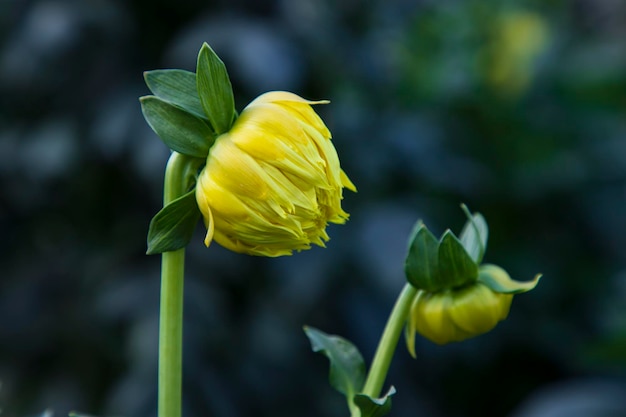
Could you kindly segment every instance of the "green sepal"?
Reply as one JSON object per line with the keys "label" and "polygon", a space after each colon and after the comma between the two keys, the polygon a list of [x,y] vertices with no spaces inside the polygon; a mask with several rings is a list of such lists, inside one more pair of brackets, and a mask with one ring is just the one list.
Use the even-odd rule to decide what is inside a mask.
{"label": "green sepal", "polygon": [[312,350],[323,354],[330,360],[330,366],[329,381],[331,386],[341,393],[345,395],[349,405],[355,394],[359,392],[364,385],[366,373],[366,367],[362,356],[356,347],[349,341],[339,336],[327,334],[313,327],[305,326],[304,331],[310,341]]}
{"label": "green sepal", "polygon": [[390,412],[392,404],[391,396],[395,394],[396,390],[392,385],[387,393],[380,398],[371,398],[370,396],[363,394],[357,394],[354,398],[354,402],[361,412],[360,417],[382,417]]}
{"label": "green sepal", "polygon": [[405,263],[405,274],[409,283],[417,288],[433,292],[440,289],[439,278],[438,260],[439,242],[435,237],[420,220],[416,224],[411,235],[409,250]]}
{"label": "green sepal", "polygon": [[498,293],[515,294],[529,291],[535,288],[543,274],[537,274],[531,281],[518,281],[511,279],[508,273],[499,266],[491,264],[484,264],[479,268],[478,281],[484,284],[494,291]]}
{"label": "green sepal", "polygon": [[213,143],[215,139],[215,134],[207,123],[202,119],[170,103],[155,96],[145,96],[140,98],[143,115],[147,122],[153,130],[171,150],[193,157],[206,158],[210,147]]}
{"label": "green sepal", "polygon": [[438,241],[421,220],[416,223],[411,234],[408,253],[405,263],[405,274],[408,282],[415,287],[432,293],[447,289],[457,288],[475,282],[478,277],[478,266],[484,255],[487,246],[488,226],[483,216],[478,213],[471,214],[463,203],[461,206],[468,219],[463,228],[459,239],[448,229]]}
{"label": "green sepal", "polygon": [[163,207],[152,219],[150,223],[147,240],[147,254],[151,255],[180,249],[186,246],[190,241],[201,214],[196,202],[194,189]]}
{"label": "green sepal", "polygon": [[164,70],[156,70],[144,72],[144,78],[148,87],[153,94],[163,100],[175,105],[200,118],[208,120],[206,115],[203,110],[197,90],[196,79],[195,73],[189,71],[178,69],[166,69]]}
{"label": "green sepal", "polygon": [[216,133],[221,134],[229,130],[235,118],[234,97],[230,80],[224,63],[210,47],[207,43],[203,43],[197,58],[196,80],[198,93],[201,105]]}
{"label": "green sepal", "polygon": [[459,240],[451,231],[447,230],[439,241],[435,237],[422,222],[418,221],[413,232],[408,254],[405,263],[405,272],[408,282],[415,287],[430,292],[436,292],[446,289],[459,287],[474,282],[478,275],[478,267],[469,255]]}
{"label": "green sepal", "polygon": [[448,229],[442,237],[439,246],[438,258],[439,274],[439,284],[442,289],[457,288],[475,282],[478,276],[478,266],[472,259],[456,236]]}
{"label": "green sepal", "polygon": [[475,213],[472,215],[466,205],[462,203],[461,207],[468,219],[463,228],[458,238],[469,255],[478,266],[481,263],[487,247],[488,235],[488,228],[485,218],[479,213]]}

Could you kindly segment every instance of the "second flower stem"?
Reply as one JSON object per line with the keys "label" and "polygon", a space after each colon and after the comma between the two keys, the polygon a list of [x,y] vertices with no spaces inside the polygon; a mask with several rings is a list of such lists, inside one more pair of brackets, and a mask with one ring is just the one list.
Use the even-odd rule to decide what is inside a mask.
{"label": "second flower stem", "polygon": [[416,288],[407,283],[398,297],[384,330],[380,340],[373,360],[363,388],[362,393],[374,398],[378,398],[380,394],[389,369],[390,364],[403,328],[407,319],[410,307],[417,290]]}

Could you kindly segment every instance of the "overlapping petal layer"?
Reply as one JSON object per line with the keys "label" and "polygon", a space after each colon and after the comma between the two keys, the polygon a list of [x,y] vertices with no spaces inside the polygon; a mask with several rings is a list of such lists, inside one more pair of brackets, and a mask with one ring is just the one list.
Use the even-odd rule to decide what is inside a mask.
{"label": "overlapping petal layer", "polygon": [[208,246],[212,240],[233,251],[254,255],[273,256],[289,255],[295,250],[309,249],[313,243],[322,247],[329,238],[325,230],[328,222],[342,224],[349,218],[341,206],[343,188],[357,191],[342,169],[328,129],[310,105],[327,103],[327,101],[309,101],[289,92],[270,92],[260,96],[246,107],[229,132],[219,136],[210,150],[206,165],[198,177],[196,198],[208,229],[204,244]]}

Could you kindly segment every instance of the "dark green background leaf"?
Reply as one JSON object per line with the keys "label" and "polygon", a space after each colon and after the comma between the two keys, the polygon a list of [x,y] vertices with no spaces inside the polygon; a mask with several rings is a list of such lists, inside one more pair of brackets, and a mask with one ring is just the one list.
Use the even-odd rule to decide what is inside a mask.
{"label": "dark green background leaf", "polygon": [[147,85],[153,94],[160,98],[173,104],[200,118],[207,119],[207,115],[204,112],[197,92],[196,77],[195,73],[189,71],[177,69],[166,69],[164,70],[156,70],[144,72],[144,78]]}
{"label": "dark green background leaf", "polygon": [[150,126],[155,132],[171,150],[190,156],[202,158],[207,156],[210,147],[215,140],[215,136],[209,125],[199,118],[155,96],[145,96],[140,98],[143,115]]}
{"label": "dark green background leaf", "polygon": [[329,380],[332,387],[344,394],[349,402],[356,393],[360,391],[364,383],[366,370],[363,358],[357,348],[349,341],[339,336],[333,335],[329,335],[313,327],[305,326],[304,330],[311,343],[312,351],[319,352],[327,356],[330,362],[330,371]]}
{"label": "dark green background leaf", "polygon": [[232,124],[235,112],[234,101],[234,97],[230,80],[225,65],[208,44],[204,43],[198,55],[196,72],[197,90],[201,104],[213,127],[216,133],[220,134],[226,132]]}
{"label": "dark green background leaf", "polygon": [[364,394],[357,394],[354,399],[354,402],[361,411],[361,417],[382,417],[390,412],[392,404],[391,396],[395,394],[396,390],[392,385],[387,393],[383,397],[374,399]]}
{"label": "dark green background leaf", "polygon": [[198,208],[195,197],[195,189],[173,201],[158,212],[153,218],[150,224],[147,241],[148,245],[147,255],[156,254],[179,249],[185,247],[190,241],[201,214]]}

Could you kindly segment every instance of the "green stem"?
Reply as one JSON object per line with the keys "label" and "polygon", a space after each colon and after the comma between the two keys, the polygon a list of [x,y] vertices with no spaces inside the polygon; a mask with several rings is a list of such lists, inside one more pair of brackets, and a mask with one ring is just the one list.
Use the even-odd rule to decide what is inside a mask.
{"label": "green stem", "polygon": [[398,298],[389,318],[380,340],[362,392],[372,398],[378,398],[380,394],[389,369],[390,364],[409,312],[410,307],[417,290],[416,288],[407,283],[404,287]]}
{"label": "green stem", "polygon": [[[158,398],[158,417],[181,417],[182,404],[181,400],[182,392],[182,347],[183,303],[184,265],[185,252],[184,248],[170,252],[162,253],[159,347]],[[173,152],[168,161],[165,173],[164,186],[164,206],[184,194],[186,190],[187,159],[180,154]]]}

